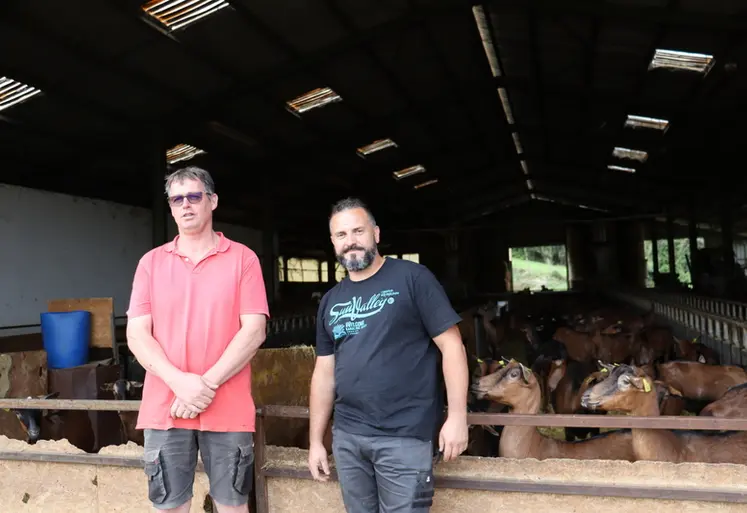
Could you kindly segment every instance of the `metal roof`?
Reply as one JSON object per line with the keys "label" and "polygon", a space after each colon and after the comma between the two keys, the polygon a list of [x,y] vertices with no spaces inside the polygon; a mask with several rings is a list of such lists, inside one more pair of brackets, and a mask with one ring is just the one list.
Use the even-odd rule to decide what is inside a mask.
{"label": "metal roof", "polygon": [[[0,13],[0,75],[15,95],[41,91],[4,110],[0,99],[0,181],[148,206],[151,199],[149,170],[176,144],[190,145],[206,152],[184,163],[203,165],[214,174],[224,219],[256,225],[264,205],[272,204],[281,230],[323,225],[330,203],[349,194],[365,198],[383,222],[397,228],[489,220],[520,204],[575,206],[585,216],[652,213],[685,207],[690,201],[717,206],[741,184],[722,185],[739,148],[737,119],[745,80],[737,69],[746,52],[747,4],[738,0],[707,2],[703,0],[495,0],[483,3],[459,0],[277,2],[268,0],[186,1],[105,0],[85,1],[4,1]],[[657,49],[712,55],[707,72],[651,67]],[[341,100],[295,114],[287,102],[324,87]],[[626,125],[629,114],[668,120],[667,130]],[[613,157],[615,147],[646,151],[646,162]],[[357,149],[388,138],[395,144],[362,157]],[[393,172],[420,165],[425,170],[397,180]],[[634,174],[607,166],[635,168]]]}

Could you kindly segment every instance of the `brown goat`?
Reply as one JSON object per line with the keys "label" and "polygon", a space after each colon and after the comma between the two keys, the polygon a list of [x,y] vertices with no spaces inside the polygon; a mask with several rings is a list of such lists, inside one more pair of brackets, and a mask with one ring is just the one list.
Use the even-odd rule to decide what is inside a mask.
{"label": "brown goat", "polygon": [[680,416],[685,409],[686,403],[680,391],[661,381],[655,380],[654,384],[657,394],[657,398],[660,410],[660,414],[666,416]]}
{"label": "brown goat", "polygon": [[[552,458],[625,460],[633,462],[632,438],[629,431],[618,431],[605,433],[593,438],[574,442],[561,441],[541,435],[535,426],[504,426],[499,443],[499,453],[500,457],[519,458],[533,458],[541,460]],[[483,377],[473,383],[471,390],[478,399],[487,399],[508,405],[512,412],[524,414],[539,414],[541,399],[540,387],[534,374],[530,369],[515,361],[511,361],[494,373]]]}
{"label": "brown goat", "polygon": [[614,334],[604,334],[597,330],[591,337],[596,346],[596,358],[606,362],[628,362],[634,355],[636,348],[636,336],[632,333],[621,332]]}
{"label": "brown goat", "polygon": [[[663,461],[671,462],[747,463],[747,432],[726,433],[676,432],[671,430],[634,428],[632,445],[636,460]],[[608,367],[610,376],[589,388],[582,397],[582,405],[587,408],[595,408],[607,411],[616,411],[629,413],[635,416],[660,416],[659,402],[651,378],[634,366],[620,365],[616,367]]]}
{"label": "brown goat", "polygon": [[701,343],[696,342],[697,338],[692,341],[681,339],[674,337],[674,340],[678,347],[681,356],[681,360],[698,362],[711,365],[720,365],[720,360],[718,354],[712,349]]}
{"label": "brown goat", "polygon": [[680,391],[685,398],[702,401],[714,401],[721,398],[730,387],[747,382],[747,373],[740,366],[712,365],[689,361],[671,361],[661,364],[657,364],[657,378]]}
{"label": "brown goat", "polygon": [[566,327],[558,327],[552,338],[564,344],[570,358],[574,360],[582,362],[592,360],[596,358],[597,350],[597,346],[593,340],[591,334],[574,330]]}
{"label": "brown goat", "polygon": [[[596,366],[590,362],[584,362],[556,360],[553,364],[552,370],[548,379],[552,391],[551,402],[555,413],[560,414],[594,413],[583,409],[580,403],[581,396],[594,378],[592,373],[596,370]],[[570,442],[576,438],[583,439],[590,435],[594,436],[600,434],[600,429],[596,427],[565,427],[565,439]]]}
{"label": "brown goat", "polygon": [[670,327],[651,326],[644,329],[638,334],[641,347],[649,350],[653,353],[650,357],[651,361],[641,363],[651,363],[655,360],[662,361],[668,360],[673,355],[673,351],[675,344],[675,338]]}
{"label": "brown goat", "polygon": [[719,399],[709,404],[703,408],[699,414],[701,416],[727,417],[736,418],[742,418],[747,417],[747,383],[732,387]]}

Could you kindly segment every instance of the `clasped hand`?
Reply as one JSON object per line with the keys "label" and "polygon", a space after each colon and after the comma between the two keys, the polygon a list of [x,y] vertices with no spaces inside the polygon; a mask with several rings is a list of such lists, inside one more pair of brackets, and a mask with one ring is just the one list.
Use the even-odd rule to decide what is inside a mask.
{"label": "clasped hand", "polygon": [[218,386],[199,375],[191,373],[182,373],[173,383],[173,389],[176,397],[172,403],[170,411],[172,418],[177,418],[192,419],[197,417],[200,413],[204,412],[211,403],[214,397]]}

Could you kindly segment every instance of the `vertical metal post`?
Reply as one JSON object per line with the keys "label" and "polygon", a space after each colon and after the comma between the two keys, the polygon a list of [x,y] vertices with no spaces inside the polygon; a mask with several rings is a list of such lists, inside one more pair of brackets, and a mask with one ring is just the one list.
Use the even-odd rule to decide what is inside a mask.
{"label": "vertical metal post", "polygon": [[674,222],[673,214],[667,214],[667,243],[668,251],[669,273],[672,278],[674,278],[676,271],[675,244],[674,246]]}
{"label": "vertical metal post", "polygon": [[265,450],[266,446],[264,418],[261,413],[256,416],[254,447],[255,460],[254,464],[255,478],[255,485],[256,513],[269,513],[269,502],[266,477],[263,470],[266,460],[266,455]]}
{"label": "vertical metal post", "polygon": [[657,226],[655,221],[651,221],[649,225],[650,233],[650,238],[652,246],[652,259],[653,273],[654,283],[656,280],[656,278],[659,272],[658,247]]}
{"label": "vertical metal post", "polygon": [[168,171],[166,159],[166,149],[162,142],[160,135],[154,133],[145,152],[146,169],[150,178],[152,227],[152,247],[158,247],[168,241],[168,217],[169,211],[164,187],[165,185],[165,178]]}
{"label": "vertical metal post", "polygon": [[263,185],[264,189],[265,200],[262,206],[262,248],[261,252],[262,270],[269,306],[273,307],[278,295],[278,269],[276,241],[276,235],[274,213],[271,190],[269,185],[266,181]]}
{"label": "vertical metal post", "polygon": [[481,359],[481,358],[485,357],[484,352],[484,345],[483,327],[482,322],[483,320],[482,315],[476,314],[473,318],[474,325],[475,341],[475,349],[476,357]]}

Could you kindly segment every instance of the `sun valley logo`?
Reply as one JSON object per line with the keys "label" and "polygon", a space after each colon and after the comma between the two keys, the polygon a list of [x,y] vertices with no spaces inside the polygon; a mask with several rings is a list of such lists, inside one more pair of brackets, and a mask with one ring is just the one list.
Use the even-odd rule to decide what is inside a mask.
{"label": "sun valley logo", "polygon": [[370,317],[377,314],[388,304],[393,304],[395,300],[394,296],[400,294],[391,290],[386,290],[371,296],[365,304],[361,297],[353,297],[350,301],[333,305],[329,310],[330,318],[329,325],[335,324],[339,321],[344,319],[355,320]]}

